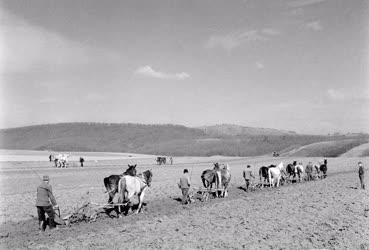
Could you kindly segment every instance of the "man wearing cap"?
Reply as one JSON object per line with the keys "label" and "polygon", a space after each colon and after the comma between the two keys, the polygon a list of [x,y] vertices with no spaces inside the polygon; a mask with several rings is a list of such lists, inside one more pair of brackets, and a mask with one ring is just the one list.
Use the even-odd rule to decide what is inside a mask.
{"label": "man wearing cap", "polygon": [[45,215],[46,212],[48,216],[49,228],[52,229],[56,227],[54,220],[54,214],[55,216],[54,208],[58,208],[56,201],[52,192],[52,188],[50,184],[49,183],[49,176],[45,175],[44,177],[43,175],[43,180],[39,186],[37,188],[37,195],[36,204],[39,222],[39,229],[43,231],[45,231],[47,224],[47,223]]}
{"label": "man wearing cap", "polygon": [[362,190],[363,189],[365,189],[364,174],[364,168],[362,162],[358,162],[359,169],[358,170],[359,177]]}

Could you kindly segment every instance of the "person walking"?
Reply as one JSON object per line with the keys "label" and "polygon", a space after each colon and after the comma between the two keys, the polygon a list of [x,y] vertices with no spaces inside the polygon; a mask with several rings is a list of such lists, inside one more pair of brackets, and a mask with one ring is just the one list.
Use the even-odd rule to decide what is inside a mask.
{"label": "person walking", "polygon": [[246,191],[247,193],[251,182],[251,178],[255,178],[251,169],[251,166],[249,165],[247,165],[247,169],[243,171],[243,176],[245,180],[246,184]]}
{"label": "person walking", "polygon": [[306,167],[305,171],[307,176],[307,181],[309,181],[313,180],[313,176],[312,175],[313,171],[313,167],[312,162],[309,162],[307,166]]}
{"label": "person walking", "polygon": [[360,181],[361,189],[365,189],[365,185],[364,174],[365,173],[364,170],[363,164],[362,162],[358,162],[358,168],[359,166],[358,172]]}
{"label": "person walking", "polygon": [[83,166],[84,161],[85,161],[83,157],[80,157],[80,163],[82,168]]}
{"label": "person walking", "polygon": [[188,175],[188,169],[184,169],[183,174],[180,178],[179,184],[178,185],[179,187],[182,191],[182,204],[187,204],[190,202],[189,195],[189,189],[191,185],[189,176]]}
{"label": "person walking", "polygon": [[[48,224],[50,229],[52,229],[56,227],[56,225],[54,219],[55,213],[54,209],[58,209],[58,206],[54,196],[52,192],[52,188],[50,184],[49,183],[49,176],[45,175],[46,176],[43,176],[42,182],[37,188],[37,193],[36,204],[38,216],[39,224],[39,229],[43,231],[45,231],[47,224]],[[48,216],[48,222],[46,219],[45,214],[49,215]]]}

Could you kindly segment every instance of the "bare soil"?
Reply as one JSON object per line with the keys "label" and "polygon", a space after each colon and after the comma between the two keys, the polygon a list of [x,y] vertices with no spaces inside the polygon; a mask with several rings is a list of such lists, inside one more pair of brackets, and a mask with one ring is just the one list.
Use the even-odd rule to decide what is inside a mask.
{"label": "bare soil", "polygon": [[[244,192],[243,187],[242,171],[247,164],[252,164],[256,172],[260,166],[282,161],[286,163],[296,160],[301,161],[306,165],[310,161],[317,162],[318,158],[277,158],[265,157],[243,158],[224,158],[220,157],[206,158],[185,157],[176,159],[174,165],[158,166],[146,159],[136,159],[139,172],[151,168],[154,174],[152,186],[146,194],[144,212],[137,215],[130,215],[120,219],[103,216],[93,223],[81,223],[51,231],[39,232],[34,203],[36,188],[40,181],[38,175],[50,175],[55,196],[61,208],[62,215],[67,215],[87,192],[90,200],[97,203],[105,203],[107,199],[103,185],[103,178],[108,175],[121,173],[132,160],[87,162],[84,168],[74,167],[63,169],[56,169],[47,162],[5,162],[1,164],[0,248],[5,249],[23,248],[38,249],[158,249],[212,249],[216,248],[277,249],[369,249],[369,195],[367,190],[358,189],[359,181],[356,169],[357,161],[361,160],[365,166],[369,166],[369,158],[328,158],[328,175],[327,179],[285,185],[279,188],[266,188],[252,192]],[[228,198],[211,199],[207,202],[196,202],[186,206],[181,205],[179,201],[180,193],[176,183],[184,168],[189,168],[194,188],[201,186],[200,176],[202,171],[212,167],[211,163],[216,161],[227,162],[231,166],[232,179]]]}

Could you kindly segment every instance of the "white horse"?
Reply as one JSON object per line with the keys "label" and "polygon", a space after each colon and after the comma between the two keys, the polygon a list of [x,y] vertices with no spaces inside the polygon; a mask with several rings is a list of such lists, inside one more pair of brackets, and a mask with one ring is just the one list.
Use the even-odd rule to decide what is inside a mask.
{"label": "white horse", "polygon": [[221,197],[227,197],[228,195],[228,186],[231,179],[231,176],[229,164],[225,164],[223,168],[220,171],[220,179],[219,184],[222,191],[221,193]]}
{"label": "white horse", "polygon": [[270,187],[274,186],[274,181],[277,180],[276,182],[276,186],[279,187],[281,176],[282,178],[282,172],[284,168],[283,163],[282,161],[280,164],[279,164],[275,167],[268,169],[268,173],[269,179]]}
{"label": "white horse", "polygon": [[304,170],[304,165],[303,167],[302,162],[300,162],[300,163],[296,165],[295,170],[296,173],[299,179],[299,182],[301,182],[303,178]]}
{"label": "white horse", "polygon": [[[118,190],[119,196],[118,203],[123,203],[124,205],[128,205],[135,194],[138,196],[139,204],[136,214],[140,212],[141,210],[142,205],[145,192],[145,191],[149,186],[150,188],[152,177],[152,173],[149,169],[138,176],[132,176],[126,175],[122,177],[119,181],[118,186]],[[119,206],[119,215],[121,212],[121,206]]]}
{"label": "white horse", "polygon": [[54,159],[56,167],[67,167],[68,162],[69,154],[57,154],[59,155],[55,156],[55,161]]}

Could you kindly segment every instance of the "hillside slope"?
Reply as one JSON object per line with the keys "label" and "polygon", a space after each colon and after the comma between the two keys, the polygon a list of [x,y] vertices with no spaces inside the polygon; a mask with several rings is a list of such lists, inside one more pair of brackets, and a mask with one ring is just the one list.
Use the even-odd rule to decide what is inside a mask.
{"label": "hillside slope", "polygon": [[353,148],[350,150],[346,152],[341,155],[343,157],[362,157],[369,156],[369,143],[365,143],[361,145]]}
{"label": "hillside slope", "polygon": [[263,135],[263,136],[268,135],[291,135],[296,134],[295,132],[291,131],[287,131],[268,128],[259,128],[242,126],[230,124],[222,124],[220,125],[206,126],[198,127],[198,128],[203,130],[207,135],[218,136],[227,136],[246,135],[250,135],[254,136]]}
{"label": "hillside slope", "polygon": [[356,138],[354,139],[346,139],[330,141],[326,141],[318,142],[303,146],[299,148],[294,149],[281,155],[285,156],[289,156],[310,157],[335,157],[339,156],[352,149],[358,146],[368,142],[368,138]]}
{"label": "hillside slope", "polygon": [[[267,130],[263,133],[264,129],[250,128],[250,130],[259,131],[255,134],[241,134],[245,132],[242,128],[240,136],[235,132],[218,134],[208,133],[202,129],[196,128],[190,128],[178,125],[153,125],[129,124],[83,123],[62,123],[55,124],[32,126],[0,130],[0,149],[24,149],[31,150],[74,151],[125,152],[159,155],[192,156],[209,156],[213,155],[246,156],[268,155],[275,151],[280,153],[289,152],[293,149],[317,142],[346,140],[351,137],[350,146],[344,148],[348,150],[363,143],[361,139],[369,136],[324,136],[302,135],[279,132]],[[341,149],[332,154],[319,147],[306,155],[312,156],[320,156],[322,151],[326,155],[337,155],[346,152]],[[301,149],[297,154],[305,151]]]}

